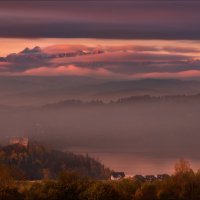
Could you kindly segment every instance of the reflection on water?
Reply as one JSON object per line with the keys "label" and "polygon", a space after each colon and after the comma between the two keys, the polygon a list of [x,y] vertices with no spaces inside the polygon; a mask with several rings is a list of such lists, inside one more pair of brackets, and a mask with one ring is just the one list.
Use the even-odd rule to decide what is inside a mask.
{"label": "reflection on water", "polygon": [[[74,148],[70,150],[72,151],[79,154],[81,153],[84,154],[88,153],[90,156],[95,158],[99,160],[104,164],[110,168],[116,171],[124,171],[127,175],[144,174],[142,175],[151,174],[157,174],[164,173],[173,174],[174,170],[174,167],[175,163],[181,158],[169,158],[157,156],[151,155],[153,154],[142,153],[136,152],[138,153],[126,152],[97,152],[86,150],[75,148]],[[194,171],[200,169],[200,159],[193,159],[185,157],[183,158],[187,160],[190,162],[191,166]]]}

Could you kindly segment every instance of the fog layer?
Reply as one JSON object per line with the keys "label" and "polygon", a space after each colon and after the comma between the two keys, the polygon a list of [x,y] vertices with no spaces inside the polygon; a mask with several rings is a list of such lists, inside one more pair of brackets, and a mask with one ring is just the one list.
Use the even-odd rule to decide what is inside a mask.
{"label": "fog layer", "polygon": [[[177,103],[173,102],[139,102],[134,104],[124,105],[80,106],[64,106],[56,109],[46,108],[19,108],[1,108],[0,117],[0,138],[5,142],[12,136],[23,135],[60,149],[73,151],[77,153],[88,153],[98,158],[103,161],[112,168],[116,169],[123,170],[129,173],[146,172],[154,172],[158,169],[162,171],[171,169],[164,167],[158,167],[170,162],[182,157],[190,159],[194,161],[200,159],[199,154],[200,149],[199,144],[200,135],[199,116],[200,110],[199,103]],[[140,164],[144,168],[138,167]],[[155,166],[150,168],[148,165]],[[143,163],[144,159],[147,162]]]}

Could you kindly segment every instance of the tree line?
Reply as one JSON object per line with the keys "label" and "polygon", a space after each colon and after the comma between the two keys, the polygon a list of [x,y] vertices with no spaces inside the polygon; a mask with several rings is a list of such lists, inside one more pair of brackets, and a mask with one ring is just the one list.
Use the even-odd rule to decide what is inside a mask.
{"label": "tree line", "polygon": [[180,160],[175,166],[175,173],[171,176],[163,180],[157,180],[150,182],[146,181],[144,182],[128,178],[117,181],[103,180],[97,180],[84,176],[72,171],[62,171],[55,180],[48,179],[44,179],[40,181],[27,181],[17,180],[11,173],[12,170],[6,166],[0,166],[0,199],[11,200],[83,200],[196,200],[200,199],[200,171],[194,172],[191,168],[188,162],[184,160]]}

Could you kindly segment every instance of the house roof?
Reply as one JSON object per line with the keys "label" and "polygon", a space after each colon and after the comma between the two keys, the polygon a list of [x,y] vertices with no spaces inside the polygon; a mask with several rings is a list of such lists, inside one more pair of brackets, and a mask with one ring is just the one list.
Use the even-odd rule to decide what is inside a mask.
{"label": "house roof", "polygon": [[125,177],[125,173],[123,172],[113,172],[112,171],[111,176],[115,178],[121,177]]}

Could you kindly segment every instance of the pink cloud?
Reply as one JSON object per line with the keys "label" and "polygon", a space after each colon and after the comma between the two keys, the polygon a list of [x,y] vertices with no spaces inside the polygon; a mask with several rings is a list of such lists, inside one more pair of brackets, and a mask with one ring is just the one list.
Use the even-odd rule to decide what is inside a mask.
{"label": "pink cloud", "polygon": [[187,70],[189,71],[173,72],[160,72],[144,73],[138,73],[131,76],[133,78],[185,78],[200,77],[200,71],[198,70]]}
{"label": "pink cloud", "polygon": [[8,67],[10,64],[11,63],[4,62],[0,62],[0,71],[7,71]]}
{"label": "pink cloud", "polygon": [[42,67],[29,69],[23,72],[7,72],[1,71],[0,75],[11,76],[64,76],[64,75],[68,76],[72,75],[94,77],[105,78],[114,79],[129,80],[133,79],[150,78],[189,78],[200,77],[200,70],[191,70],[176,72],[156,72],[146,73],[124,74],[109,71],[109,70],[102,68],[93,69],[89,68],[83,68],[78,66],[72,65],[67,65],[69,66],[49,67]]}
{"label": "pink cloud", "polygon": [[99,76],[106,77],[115,76],[117,75],[103,68],[93,69],[83,68],[73,65],[69,65],[67,66],[61,66],[52,68],[48,67],[42,67],[31,69],[29,69],[23,72],[23,75],[28,75],[45,76],[50,76],[67,75],[72,75],[89,76]]}
{"label": "pink cloud", "polygon": [[121,79],[129,79],[148,78],[185,78],[200,77],[200,71],[198,70],[192,70],[177,72],[161,72],[143,73],[139,73],[127,75],[118,73],[115,73],[103,68],[92,69],[79,67],[74,65],[69,65],[67,66],[61,66],[53,68],[45,67],[36,68],[27,70],[23,72],[24,73],[20,75],[48,76],[70,75],[86,76],[99,77],[105,77],[116,79],[114,78]]}
{"label": "pink cloud", "polygon": [[54,45],[43,48],[43,52],[48,53],[58,53],[69,52],[73,51],[71,52],[82,50],[87,50],[92,49],[87,46],[83,45],[64,44],[57,44],[59,45]]}
{"label": "pink cloud", "polygon": [[11,63],[5,62],[0,62],[0,68],[3,67],[5,67],[9,65]]}

